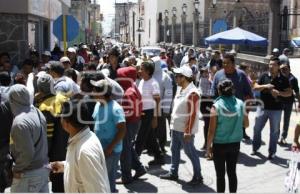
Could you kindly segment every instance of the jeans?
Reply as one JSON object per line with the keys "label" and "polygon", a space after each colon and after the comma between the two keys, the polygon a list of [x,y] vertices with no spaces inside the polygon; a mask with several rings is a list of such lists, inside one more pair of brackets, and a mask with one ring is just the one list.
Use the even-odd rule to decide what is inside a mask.
{"label": "jeans", "polygon": [[194,172],[193,178],[202,178],[201,172],[200,161],[199,157],[197,154],[194,144],[194,134],[189,142],[184,142],[184,134],[185,133],[172,130],[171,145],[171,151],[172,155],[171,158],[171,169],[170,171],[172,175],[178,176],[178,171],[180,159],[180,151],[182,146],[183,148],[185,153],[191,161],[193,168],[193,174]]}
{"label": "jeans", "polygon": [[277,142],[279,137],[280,129],[280,123],[282,111],[280,110],[262,110],[258,109],[257,114],[259,115],[257,115],[254,127],[253,146],[253,151],[257,151],[260,148],[261,144],[261,132],[269,118],[270,121],[270,133],[269,150],[269,154],[275,154],[277,149]]}
{"label": "jeans", "polygon": [[27,171],[22,174],[21,178],[15,179],[17,178],[13,178],[13,182],[11,188],[11,192],[14,193],[49,193],[48,183],[49,171],[48,169],[44,168],[39,168],[39,169]]}
{"label": "jeans", "polygon": [[117,192],[115,183],[117,174],[118,167],[118,163],[120,159],[120,154],[122,153],[114,153],[114,152],[108,157],[106,157],[106,165],[108,173],[108,175],[111,191],[112,193],[116,193]]}
{"label": "jeans", "polygon": [[240,147],[240,143],[231,143],[227,144],[214,144],[213,147],[213,157],[215,168],[217,179],[217,192],[220,193],[224,193],[225,191],[225,169],[226,169],[228,177],[229,183],[229,189],[230,193],[235,193],[237,190],[237,186],[238,180],[237,182],[236,168]]}
{"label": "jeans", "polygon": [[152,128],[152,122],[154,110],[152,108],[151,110],[147,110],[143,111],[144,113],[141,118],[141,126],[139,130],[135,144],[135,147],[137,155],[140,156],[146,145],[147,145],[147,143],[154,153],[154,157],[157,158],[161,158],[162,156],[162,154],[156,137],[155,136],[154,130]]}
{"label": "jeans", "polygon": [[123,149],[121,155],[120,161],[121,165],[122,179],[124,181],[128,181],[132,180],[131,168],[137,171],[141,170],[145,170],[142,164],[139,160],[138,156],[134,148],[134,141],[137,133],[140,126],[140,121],[132,123],[126,123],[127,132],[123,140]]}
{"label": "jeans", "polygon": [[284,110],[283,108],[284,113],[284,117],[283,130],[281,136],[284,139],[286,139],[288,134],[288,131],[290,122],[291,112],[292,114],[293,103],[287,103],[289,104],[284,104]]}

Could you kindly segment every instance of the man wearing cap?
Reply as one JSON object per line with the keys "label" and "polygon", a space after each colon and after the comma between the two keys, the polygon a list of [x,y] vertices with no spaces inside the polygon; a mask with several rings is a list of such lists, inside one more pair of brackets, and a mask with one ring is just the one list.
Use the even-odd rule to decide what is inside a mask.
{"label": "man wearing cap", "polygon": [[[61,58],[60,61],[63,65],[65,70],[73,69],[71,63],[70,59],[67,57],[65,56]],[[78,82],[79,79],[80,81],[80,75],[79,71],[78,71],[75,69],[74,69],[76,73],[77,77],[76,83],[77,82]]]}
{"label": "man wearing cap", "polygon": [[171,167],[170,171],[166,174],[160,176],[161,179],[178,180],[178,171],[180,159],[180,150],[183,146],[184,151],[191,161],[193,168],[194,174],[192,180],[188,183],[191,185],[203,184],[203,178],[201,174],[200,161],[195,148],[194,143],[194,137],[198,130],[199,122],[199,101],[200,95],[198,90],[192,81],[193,72],[189,66],[183,66],[177,69],[174,69],[174,73],[176,74],[176,81],[178,85],[177,93],[174,100],[174,105],[171,117],[171,123],[170,127],[172,134],[171,139],[171,150],[172,154],[171,159]]}
{"label": "man wearing cap", "polygon": [[285,77],[289,79],[289,82],[291,87],[294,92],[293,92],[292,96],[288,97],[282,97],[284,118],[283,128],[281,136],[279,143],[280,144],[284,145],[287,144],[286,140],[288,133],[290,118],[292,112],[294,101],[295,103],[295,97],[299,100],[297,101],[300,102],[300,97],[299,92],[298,81],[296,77],[291,73],[290,66],[286,64],[282,64],[280,67],[281,74]]}
{"label": "man wearing cap", "polygon": [[279,57],[280,55],[279,49],[278,48],[274,48],[272,52],[272,55],[275,57]]}
{"label": "man wearing cap", "polygon": [[50,61],[51,59],[51,55],[50,51],[44,51],[44,53],[42,55],[42,61],[43,65],[44,65]]}
{"label": "man wearing cap", "polygon": [[290,64],[289,57],[288,57],[290,53],[290,50],[287,48],[285,48],[282,53],[283,54],[279,56],[280,63],[283,64],[287,64],[289,67]]}
{"label": "man wearing cap", "polygon": [[71,47],[69,49],[68,47],[67,54],[68,58],[70,59],[71,67],[77,70],[78,71],[82,71],[83,69],[83,64],[85,64],[85,61],[83,57],[81,56],[77,56],[77,53],[75,48]]}

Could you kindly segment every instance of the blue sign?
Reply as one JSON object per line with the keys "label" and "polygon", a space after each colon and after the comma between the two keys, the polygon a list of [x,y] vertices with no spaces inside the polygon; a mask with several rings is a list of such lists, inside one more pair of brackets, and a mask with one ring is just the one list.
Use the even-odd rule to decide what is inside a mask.
{"label": "blue sign", "polygon": [[[67,42],[71,41],[77,37],[79,33],[79,24],[77,20],[71,15],[66,15],[66,20],[67,38]],[[63,15],[61,15],[54,21],[53,26],[53,34],[61,41],[63,41]]]}
{"label": "blue sign", "polygon": [[213,34],[214,34],[228,30],[228,26],[226,20],[220,19],[218,21],[217,19],[213,25]]}

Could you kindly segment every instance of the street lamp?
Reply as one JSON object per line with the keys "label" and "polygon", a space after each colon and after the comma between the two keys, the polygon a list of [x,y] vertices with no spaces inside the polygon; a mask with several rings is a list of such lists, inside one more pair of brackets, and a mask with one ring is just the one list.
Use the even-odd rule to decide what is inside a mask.
{"label": "street lamp", "polygon": [[187,10],[187,4],[184,3],[182,7],[182,10],[183,14],[186,14]]}
{"label": "street lamp", "polygon": [[212,3],[212,8],[215,8],[217,3],[217,0],[213,0]]}
{"label": "street lamp", "polygon": [[181,44],[184,44],[185,42],[185,26],[187,14],[186,15],[187,9],[187,4],[184,3],[182,6],[182,10],[181,21],[181,35],[180,40]]}
{"label": "street lamp", "polygon": [[177,18],[176,15],[177,11],[176,7],[173,7],[172,12],[173,13],[172,20],[172,27],[171,31],[172,29],[171,38],[171,42],[174,43],[175,43],[175,33],[176,19]]}
{"label": "street lamp", "polygon": [[194,2],[195,12],[199,12],[199,8],[200,4],[199,0],[195,0]]}
{"label": "street lamp", "polygon": [[168,10],[165,10],[164,14],[166,18],[167,16],[168,18],[169,13]]}
{"label": "street lamp", "polygon": [[164,42],[167,42],[168,30],[167,31],[168,25],[168,21],[169,11],[167,10],[166,9],[164,13],[165,17],[164,32]]}
{"label": "street lamp", "polygon": [[195,45],[196,47],[198,40],[197,41],[198,36],[198,26],[199,12],[200,14],[199,9],[200,4],[199,0],[194,0],[194,6],[195,10],[193,14],[194,15],[193,24],[193,45]]}
{"label": "street lamp", "polygon": [[176,16],[177,11],[176,7],[173,7],[172,12],[174,17],[175,16]]}
{"label": "street lamp", "polygon": [[143,19],[141,16],[138,20],[138,24],[139,26],[137,30],[138,36],[138,46],[140,49],[141,45],[141,35],[144,31],[143,27],[142,29],[142,23]]}
{"label": "street lamp", "polygon": [[[233,24],[233,28],[239,27],[238,26],[238,21],[240,17],[241,8],[240,1],[241,0],[235,0],[234,11]],[[237,45],[233,44],[232,47],[232,51],[236,52],[237,48]]]}

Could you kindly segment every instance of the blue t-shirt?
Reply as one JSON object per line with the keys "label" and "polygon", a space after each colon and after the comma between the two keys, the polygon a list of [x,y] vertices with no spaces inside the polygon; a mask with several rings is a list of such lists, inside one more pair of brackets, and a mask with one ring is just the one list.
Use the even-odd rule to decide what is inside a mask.
{"label": "blue t-shirt", "polygon": [[215,74],[214,79],[212,85],[212,91],[217,98],[218,96],[218,94],[217,87],[220,82],[225,79],[229,79],[233,82],[235,91],[235,97],[243,101],[246,100],[246,97],[251,98],[253,97],[252,90],[248,79],[246,75],[242,70],[236,69],[236,71],[232,74],[226,74],[223,68],[222,70],[220,70]]}
{"label": "blue t-shirt", "polygon": [[[93,117],[95,121],[94,131],[96,135],[99,139],[104,150],[111,142],[112,142],[116,135],[118,131],[116,125],[119,123],[125,122],[125,116],[124,112],[122,108],[116,101],[112,100],[107,104],[103,106],[103,104],[101,107],[100,102],[96,103],[93,114]],[[120,153],[122,150],[122,141],[121,141],[115,146],[114,151],[116,153]]]}

